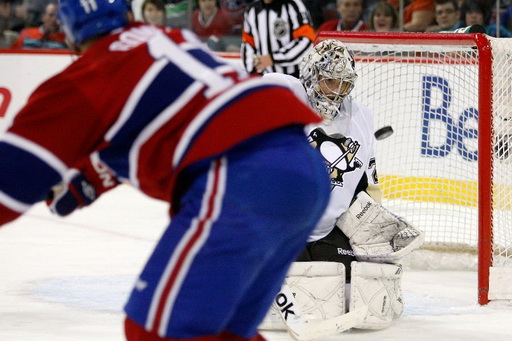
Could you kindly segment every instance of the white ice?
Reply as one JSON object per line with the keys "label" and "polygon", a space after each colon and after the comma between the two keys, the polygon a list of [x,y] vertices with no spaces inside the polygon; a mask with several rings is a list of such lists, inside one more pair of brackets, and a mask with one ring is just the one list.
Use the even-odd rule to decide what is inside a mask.
{"label": "white ice", "polygon": [[[99,199],[93,206],[75,213],[66,219],[51,216],[43,204],[37,205],[24,216],[0,229],[0,341],[32,340],[47,341],[104,341],[124,340],[122,308],[134,280],[167,223],[166,205],[143,196],[127,186],[121,186]],[[475,271],[436,271],[405,270],[403,284],[406,307],[403,316],[388,329],[377,331],[351,331],[325,339],[325,341],[344,340],[436,340],[487,340],[496,341],[512,339],[512,303],[504,301],[491,303],[483,308],[477,304],[477,278]],[[292,340],[285,332],[264,332],[269,341]]]}

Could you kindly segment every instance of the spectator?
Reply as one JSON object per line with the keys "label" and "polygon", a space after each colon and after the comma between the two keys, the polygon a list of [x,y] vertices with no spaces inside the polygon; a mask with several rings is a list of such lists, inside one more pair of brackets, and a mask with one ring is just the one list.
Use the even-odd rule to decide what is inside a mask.
{"label": "spectator", "polygon": [[30,27],[22,30],[19,36],[13,44],[11,48],[34,49],[38,49],[42,48],[51,49],[67,49],[64,33],[60,30],[60,26],[57,20],[56,13],[57,15],[58,5],[54,3],[49,3],[46,8],[42,16],[42,25],[39,27]]}
{"label": "spectator", "polygon": [[242,62],[246,70],[250,73],[259,73],[276,72],[288,74],[295,77],[299,77],[299,65],[302,59],[313,45],[314,36],[314,30],[311,25],[309,13],[301,0],[258,0],[253,2],[245,13],[242,36],[241,55]]}
{"label": "spectator", "polygon": [[233,26],[231,32],[234,34],[241,34],[243,25],[244,17],[244,12],[251,0],[220,0],[220,8],[224,10],[230,17]]}
{"label": "spectator", "polygon": [[369,22],[369,30],[377,32],[383,32],[396,31],[398,28],[398,15],[394,7],[384,0],[383,0],[376,3],[373,8],[370,15]]}
{"label": "spectator", "polygon": [[40,26],[43,22],[42,16],[45,11],[46,6],[51,2],[56,2],[53,0],[23,0],[23,7],[25,12],[24,17],[25,15],[26,27],[36,27]]}
{"label": "spectator", "polygon": [[224,10],[220,8],[218,0],[198,0],[198,8],[193,12],[191,24],[192,31],[202,39],[207,39],[213,36],[220,38],[230,33],[233,25],[229,16]]}
{"label": "spectator", "polygon": [[158,26],[163,26],[166,24],[165,11],[165,6],[162,0],[144,0],[141,7],[143,22],[151,24]]}
{"label": "spectator", "polygon": [[318,28],[318,32],[323,31],[365,31],[367,27],[363,19],[364,7],[364,0],[337,0],[337,10],[340,16],[340,19],[329,20],[324,23]]}
{"label": "spectator", "polygon": [[[462,22],[461,27],[476,25],[480,25],[484,27],[487,35],[497,37],[497,33],[498,29],[495,23],[491,23],[492,10],[489,4],[483,0],[465,0],[460,9],[461,13]],[[512,37],[512,35],[504,26],[500,25],[500,32],[499,36],[508,38]]]}
{"label": "spectator", "polygon": [[11,46],[14,41],[18,36],[20,31],[24,28],[24,21],[18,13],[21,6],[21,0],[0,0],[0,48],[6,48]]}
{"label": "spectator", "polygon": [[436,24],[431,26],[427,27],[426,32],[452,31],[460,27],[460,13],[458,4],[458,0],[435,0],[435,14]]}
{"label": "spectator", "polygon": [[[434,7],[434,0],[404,0],[404,14],[403,18],[404,28],[403,26],[404,31],[415,32],[423,32],[426,28],[434,23],[435,14]],[[399,0],[386,0],[394,6],[397,11],[399,10]]]}

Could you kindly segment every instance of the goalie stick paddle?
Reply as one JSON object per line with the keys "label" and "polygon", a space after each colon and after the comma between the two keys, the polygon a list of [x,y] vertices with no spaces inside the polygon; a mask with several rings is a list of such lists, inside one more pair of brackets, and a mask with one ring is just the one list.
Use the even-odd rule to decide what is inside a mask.
{"label": "goalie stick paddle", "polygon": [[394,132],[393,128],[390,126],[385,126],[375,131],[374,135],[377,140],[383,140],[391,136]]}
{"label": "goalie stick paddle", "polygon": [[300,309],[295,301],[295,297],[288,286],[285,283],[276,297],[274,302],[290,336],[297,341],[307,341],[330,336],[343,332],[355,327],[364,321],[368,311],[368,306],[366,305],[359,307],[352,311],[340,316],[326,320],[315,322],[305,320]]}

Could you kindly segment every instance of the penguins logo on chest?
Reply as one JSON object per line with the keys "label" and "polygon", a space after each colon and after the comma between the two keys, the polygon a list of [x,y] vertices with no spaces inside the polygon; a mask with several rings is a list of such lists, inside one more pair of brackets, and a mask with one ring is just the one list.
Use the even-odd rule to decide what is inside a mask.
{"label": "penguins logo on chest", "polygon": [[322,154],[330,175],[333,188],[337,186],[343,187],[343,176],[348,173],[360,168],[364,165],[362,163],[356,156],[356,155],[360,148],[360,143],[340,134],[327,135],[324,130],[320,128],[316,128],[310,133],[308,137],[310,144]]}

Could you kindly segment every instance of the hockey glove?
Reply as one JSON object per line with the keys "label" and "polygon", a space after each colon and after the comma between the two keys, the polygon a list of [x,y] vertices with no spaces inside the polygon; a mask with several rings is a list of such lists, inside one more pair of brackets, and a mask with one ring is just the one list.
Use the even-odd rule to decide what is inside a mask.
{"label": "hockey glove", "polygon": [[69,180],[53,187],[47,198],[46,202],[51,212],[60,216],[67,216],[77,209],[89,205],[97,199],[100,195],[117,186],[119,182],[112,171],[101,161],[89,158],[78,165],[78,169],[71,169],[69,175]]}
{"label": "hockey glove", "polygon": [[424,240],[424,233],[416,228],[404,219],[392,213],[376,202],[365,192],[360,192],[348,210],[338,218],[336,224],[348,238],[355,254],[356,258],[360,261],[394,263],[421,246]]}

